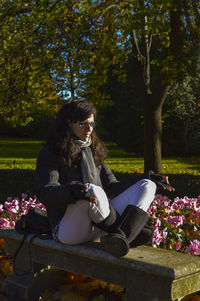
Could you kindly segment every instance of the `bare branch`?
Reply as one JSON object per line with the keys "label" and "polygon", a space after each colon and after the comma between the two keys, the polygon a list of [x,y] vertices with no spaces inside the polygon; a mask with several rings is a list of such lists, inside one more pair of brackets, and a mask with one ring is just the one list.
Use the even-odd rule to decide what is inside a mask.
{"label": "bare branch", "polygon": [[[133,8],[134,8],[134,5],[132,4],[137,4],[138,1],[136,0],[134,1],[132,2],[134,3],[132,3],[125,1],[121,2],[123,1],[119,1],[120,3],[120,5],[128,5]],[[102,15],[108,11],[109,10],[113,8],[119,7],[119,4],[112,4],[110,5],[104,9],[104,10],[102,14]]]}
{"label": "bare branch", "polygon": [[150,50],[152,43],[152,32],[150,32],[149,35],[149,40],[148,44],[149,42],[148,48],[148,52],[150,52]]}
{"label": "bare branch", "polygon": [[109,10],[113,8],[115,8],[119,6],[117,4],[113,4],[111,5],[110,5],[103,10],[102,15],[103,15]]}
{"label": "bare branch", "polygon": [[141,55],[141,50],[140,52],[139,45],[138,44],[136,34],[134,29],[132,32],[132,39],[134,43],[134,45],[136,49],[138,55]]}

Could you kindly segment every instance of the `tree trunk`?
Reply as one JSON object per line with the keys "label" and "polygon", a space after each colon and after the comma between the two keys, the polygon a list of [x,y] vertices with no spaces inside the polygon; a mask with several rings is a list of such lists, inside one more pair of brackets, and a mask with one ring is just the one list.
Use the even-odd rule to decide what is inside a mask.
{"label": "tree trunk", "polygon": [[[134,87],[139,88],[140,92],[139,97],[143,101],[144,124],[144,171],[151,169],[155,172],[160,173],[162,169],[161,161],[162,129],[162,108],[163,104],[166,99],[170,86],[170,82],[176,74],[175,70],[172,67],[171,74],[169,72],[164,75],[162,69],[162,63],[153,78],[151,78],[151,69],[150,71],[151,64],[150,53],[152,42],[152,34],[148,27],[148,19],[146,15],[144,18],[144,32],[142,38],[139,40],[134,29],[131,34],[131,40],[133,51],[134,64],[133,62],[135,76],[134,79]],[[164,60],[166,60],[165,65],[167,62],[167,57],[170,56],[175,58],[176,67],[178,67],[179,58],[182,53],[184,39],[185,35],[184,28],[184,18],[181,4],[183,0],[176,0],[170,12],[170,48],[163,47],[162,44],[158,45],[165,57]],[[143,10],[145,7],[145,1],[141,0],[139,5]],[[169,79],[169,74],[172,77]],[[200,0],[194,0],[199,2]]]}
{"label": "tree trunk", "polygon": [[150,169],[157,173],[161,173],[162,169],[161,159],[162,157],[161,144],[162,146],[162,107],[167,95],[169,88],[168,84],[164,89],[160,89],[159,93],[147,95],[146,96],[143,102],[144,124],[144,171],[150,170]]}
{"label": "tree trunk", "polygon": [[[152,106],[152,104],[150,101],[146,100],[144,103],[144,108],[143,106],[144,114],[144,170],[146,171],[151,169],[152,170],[158,173],[162,172],[161,171],[161,147],[162,131],[162,127],[161,116],[162,106],[160,105],[156,107]],[[147,95],[147,100],[149,97],[149,95]]]}

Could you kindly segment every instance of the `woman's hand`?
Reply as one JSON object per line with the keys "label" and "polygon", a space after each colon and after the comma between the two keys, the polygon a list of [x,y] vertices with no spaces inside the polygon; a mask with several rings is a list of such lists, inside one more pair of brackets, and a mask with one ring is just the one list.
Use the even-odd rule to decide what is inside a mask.
{"label": "woman's hand", "polygon": [[175,188],[170,185],[169,183],[168,176],[164,176],[159,174],[155,174],[154,172],[150,170],[148,173],[149,175],[149,179],[156,183],[156,185],[164,189],[165,190],[171,191],[169,192],[175,191]]}
{"label": "woman's hand", "polygon": [[73,181],[70,186],[70,191],[71,195],[74,199],[75,201],[78,200],[86,200],[95,203],[96,201],[95,197],[94,197],[89,193],[87,185],[85,185],[82,183],[78,181]]}

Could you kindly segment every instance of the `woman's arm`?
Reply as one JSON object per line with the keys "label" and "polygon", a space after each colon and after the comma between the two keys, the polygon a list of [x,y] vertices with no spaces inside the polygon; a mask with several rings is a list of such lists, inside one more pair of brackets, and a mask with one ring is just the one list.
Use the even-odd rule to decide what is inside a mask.
{"label": "woman's arm", "polygon": [[110,198],[111,199],[115,197],[127,189],[138,181],[143,179],[146,178],[144,174],[134,174],[127,178],[121,181],[118,181],[113,173],[108,166],[104,163],[102,166],[101,173],[101,179],[103,187],[109,199]]}
{"label": "woman's arm", "polygon": [[104,163],[102,166],[101,175],[101,179],[103,186],[104,189],[108,197],[112,199],[133,185],[137,182],[143,179],[149,179],[156,183],[157,187],[161,187],[161,188],[169,191],[173,191],[175,190],[169,183],[168,177],[161,175],[153,173],[155,172],[149,171],[143,174],[133,174],[128,178],[121,181],[118,181],[112,172],[106,164]]}
{"label": "woman's arm", "polygon": [[55,204],[58,206],[64,204],[68,202],[72,202],[72,200],[70,196],[70,183],[64,184],[60,184],[59,180],[60,176],[59,175],[59,171],[57,166],[53,155],[48,149],[48,147],[44,147],[40,152],[37,160],[36,169],[36,174],[38,179],[39,185],[39,196],[44,205],[48,204],[48,206],[55,206]]}

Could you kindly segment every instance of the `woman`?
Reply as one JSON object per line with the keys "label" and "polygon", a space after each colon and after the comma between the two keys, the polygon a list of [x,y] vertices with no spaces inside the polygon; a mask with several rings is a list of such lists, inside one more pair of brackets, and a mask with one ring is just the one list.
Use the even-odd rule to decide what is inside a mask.
{"label": "woman", "polygon": [[[151,230],[143,228],[148,220],[148,216],[146,212],[154,198],[156,190],[156,182],[169,190],[173,189],[169,184],[167,178],[150,172],[146,176],[142,176],[132,179],[131,185],[127,182],[124,183],[117,181],[114,175],[104,162],[106,155],[106,150],[94,131],[96,112],[95,108],[91,103],[84,100],[73,99],[62,106],[57,115],[48,137],[46,146],[40,152],[37,161],[37,166],[36,170],[39,181],[39,185],[40,199],[46,207],[48,216],[52,229],[54,239],[65,244],[78,244],[93,240],[101,236],[101,241],[104,249],[114,255],[120,257],[128,253],[130,247],[147,242],[151,238],[152,234]],[[107,232],[107,235],[102,235],[103,232]]]}

